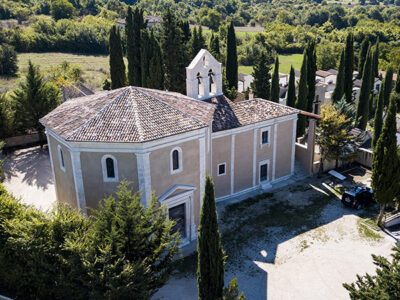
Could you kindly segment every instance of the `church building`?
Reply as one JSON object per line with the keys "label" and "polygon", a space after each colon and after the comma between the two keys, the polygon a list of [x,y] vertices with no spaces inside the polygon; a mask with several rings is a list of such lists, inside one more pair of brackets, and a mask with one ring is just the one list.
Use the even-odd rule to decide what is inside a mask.
{"label": "church building", "polygon": [[196,235],[204,189],[206,173],[210,174],[214,181],[217,201],[256,190],[270,189],[271,184],[289,178],[294,173],[297,109],[259,98],[234,103],[223,95],[221,64],[204,48],[197,55],[187,68],[187,96],[178,93],[130,86],[67,100],[40,121],[45,126],[58,201],[65,203],[86,213],[88,207],[96,208],[104,197],[115,192],[120,181],[125,180],[132,182],[131,188],[141,192],[142,205],[148,205],[153,191],[160,203],[168,209],[169,217],[176,221],[176,230],[180,230],[184,243],[196,239]]}

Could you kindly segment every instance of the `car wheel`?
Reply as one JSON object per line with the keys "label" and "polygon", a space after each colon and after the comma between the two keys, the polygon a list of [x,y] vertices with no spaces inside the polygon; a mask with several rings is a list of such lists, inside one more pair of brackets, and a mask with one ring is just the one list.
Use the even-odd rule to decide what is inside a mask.
{"label": "car wheel", "polygon": [[359,203],[357,203],[355,208],[358,210],[360,210],[362,207],[363,206]]}

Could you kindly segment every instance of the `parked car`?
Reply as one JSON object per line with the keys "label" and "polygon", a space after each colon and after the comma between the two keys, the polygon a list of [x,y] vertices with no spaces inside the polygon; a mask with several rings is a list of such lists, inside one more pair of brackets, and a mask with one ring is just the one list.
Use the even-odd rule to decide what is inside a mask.
{"label": "parked car", "polygon": [[360,209],[368,205],[376,202],[375,199],[373,192],[371,188],[364,188],[358,187],[351,190],[344,192],[342,196],[342,203],[346,206],[351,207],[356,209]]}

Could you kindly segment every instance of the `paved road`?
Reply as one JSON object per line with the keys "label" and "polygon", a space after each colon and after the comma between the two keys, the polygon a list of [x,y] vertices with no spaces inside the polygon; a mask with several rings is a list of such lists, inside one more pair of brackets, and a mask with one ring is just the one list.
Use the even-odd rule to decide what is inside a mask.
{"label": "paved road", "polygon": [[33,205],[38,208],[46,210],[51,208],[56,201],[56,197],[53,177],[47,148],[41,149],[39,146],[25,149],[18,150],[13,153],[8,155],[7,159],[4,165],[5,175],[4,185],[8,191],[21,198],[22,202]]}

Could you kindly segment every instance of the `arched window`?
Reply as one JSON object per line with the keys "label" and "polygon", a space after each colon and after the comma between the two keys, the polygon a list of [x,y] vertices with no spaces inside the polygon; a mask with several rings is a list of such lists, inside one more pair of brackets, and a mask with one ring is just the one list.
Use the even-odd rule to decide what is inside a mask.
{"label": "arched window", "polygon": [[171,174],[177,173],[181,171],[182,169],[182,152],[181,148],[178,147],[171,150],[171,156],[170,160],[171,160],[170,164],[171,170]]}
{"label": "arched window", "polygon": [[59,159],[60,169],[64,171],[64,172],[66,171],[65,166],[64,156],[63,151],[60,145],[58,145],[57,150],[58,148],[58,153]]}
{"label": "arched window", "polygon": [[198,72],[196,78],[197,76],[198,92],[198,96],[199,98],[203,97],[204,93],[204,89],[202,77],[200,73],[201,72]]}
{"label": "arched window", "polygon": [[101,163],[102,163],[102,167],[103,179],[106,182],[117,182],[118,180],[118,173],[117,162],[116,158],[110,155],[103,155]]}
{"label": "arched window", "polygon": [[209,93],[211,94],[215,94],[216,92],[216,86],[214,78],[215,75],[212,69],[210,69],[208,73],[209,81]]}

